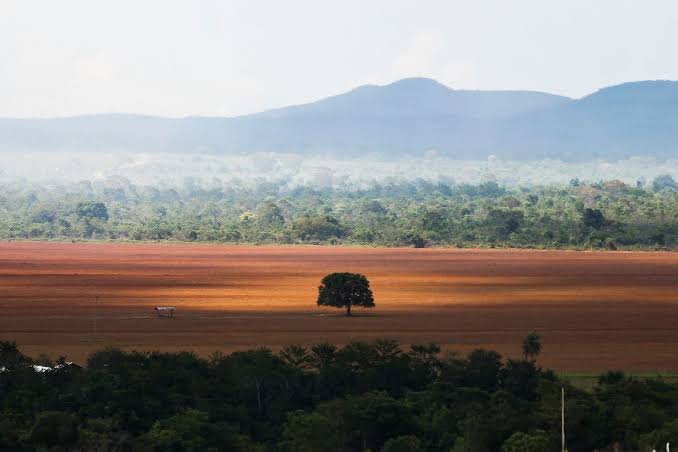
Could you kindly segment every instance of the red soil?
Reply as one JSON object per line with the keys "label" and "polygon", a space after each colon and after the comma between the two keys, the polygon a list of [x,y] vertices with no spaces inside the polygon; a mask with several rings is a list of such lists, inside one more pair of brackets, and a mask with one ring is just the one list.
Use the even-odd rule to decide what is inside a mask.
{"label": "red soil", "polygon": [[[491,347],[513,358],[519,355],[521,337],[534,328],[543,336],[542,365],[568,371],[594,371],[615,368],[637,371],[678,370],[678,253],[656,253],[430,249],[383,249],[316,247],[247,247],[243,246],[92,244],[18,242],[0,244],[0,339],[16,340],[27,354],[63,355],[82,363],[90,351],[110,345],[131,349],[160,350],[192,349],[201,354],[263,345],[276,348],[286,344],[328,341],[343,343],[354,339],[395,338],[406,344],[434,341],[451,350],[463,352],[475,347]],[[377,307],[346,319],[339,310],[315,306],[318,282],[325,274],[335,271],[362,272],[371,280]],[[157,318],[151,307],[159,305],[178,306],[175,319]]]}

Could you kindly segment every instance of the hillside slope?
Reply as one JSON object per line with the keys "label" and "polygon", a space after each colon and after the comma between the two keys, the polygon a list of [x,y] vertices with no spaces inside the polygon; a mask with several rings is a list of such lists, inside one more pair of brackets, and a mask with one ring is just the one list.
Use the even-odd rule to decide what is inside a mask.
{"label": "hillside slope", "polygon": [[628,83],[603,89],[577,100],[545,93],[526,91],[479,91],[453,90],[431,79],[414,78],[401,80],[385,86],[366,85],[346,93],[307,104],[281,108],[251,115],[230,118],[210,117],[167,118],[119,114],[96,115],[50,119],[0,119],[0,150],[56,150],[243,153],[267,151],[348,156],[378,153],[390,156],[415,156],[432,149],[457,158],[483,158],[493,154],[509,159],[561,158],[565,159],[616,158],[634,155],[678,156],[678,81],[649,81]]}

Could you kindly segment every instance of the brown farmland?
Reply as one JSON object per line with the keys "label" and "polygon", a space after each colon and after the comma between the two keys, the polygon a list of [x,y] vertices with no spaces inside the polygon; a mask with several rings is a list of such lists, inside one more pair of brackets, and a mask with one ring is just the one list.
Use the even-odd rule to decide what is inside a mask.
{"label": "brown farmland", "polygon": [[[19,242],[0,244],[0,339],[14,339],[30,355],[42,353],[83,361],[90,351],[109,345],[142,350],[190,349],[202,354],[264,345],[275,348],[285,344],[327,341],[342,343],[357,339],[394,338],[405,344],[435,341],[447,349],[463,352],[476,347],[488,347],[517,358],[522,337],[532,328],[541,333],[545,344],[540,363],[564,371],[593,371],[615,368],[637,371],[678,371],[678,253],[660,253],[368,248],[211,246],[203,245],[91,244]],[[341,311],[314,306],[320,277],[335,270],[366,273],[373,286],[377,307],[347,319]],[[178,306],[175,319],[157,318],[152,308],[158,305]]]}

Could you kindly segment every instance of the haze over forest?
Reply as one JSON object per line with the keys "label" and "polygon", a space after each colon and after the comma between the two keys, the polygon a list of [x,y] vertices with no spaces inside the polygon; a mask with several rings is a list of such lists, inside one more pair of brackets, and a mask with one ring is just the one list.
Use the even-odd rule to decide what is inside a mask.
{"label": "haze over forest", "polygon": [[673,56],[678,10],[672,2],[659,0],[650,9],[630,0],[574,1],[546,5],[535,0],[520,2],[432,2],[426,5],[380,0],[368,3],[351,0],[331,5],[302,0],[280,5],[256,2],[140,3],[126,0],[103,6],[77,0],[65,5],[42,1],[37,15],[35,6],[18,1],[5,5],[0,20],[0,49],[7,69],[0,72],[0,183],[22,186],[117,181],[161,187],[232,187],[272,183],[287,188],[306,186],[352,189],[388,182],[424,181],[449,185],[492,181],[504,186],[567,184],[574,177],[585,183],[618,179],[633,186],[666,173],[678,179],[678,81],[678,64]]}
{"label": "haze over forest", "polygon": [[174,118],[124,114],[106,114],[44,119],[0,119],[0,151],[7,162],[0,174],[0,179],[65,181],[123,176],[140,183],[182,184],[186,178],[197,178],[208,184],[226,180],[282,180],[294,185],[332,186],[397,179],[476,183],[491,179],[509,185],[567,182],[572,176],[594,181],[620,179],[630,183],[666,173],[677,175],[678,139],[678,81],[640,81],[604,88],[580,99],[532,91],[493,91],[455,90],[428,78],[408,78],[384,86],[364,85],[348,92],[314,102],[235,117],[196,117]]}

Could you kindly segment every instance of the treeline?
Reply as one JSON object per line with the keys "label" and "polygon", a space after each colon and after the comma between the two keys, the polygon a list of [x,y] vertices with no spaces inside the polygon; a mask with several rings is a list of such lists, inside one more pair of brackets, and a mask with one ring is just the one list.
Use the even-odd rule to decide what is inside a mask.
{"label": "treeline", "polygon": [[495,351],[477,349],[464,356],[445,354],[435,344],[415,345],[404,351],[395,341],[379,340],[373,343],[353,342],[340,348],[326,342],[309,347],[289,346],[277,353],[262,348],[202,359],[191,353],[143,353],[106,349],[92,354],[83,368],[61,361],[57,363],[39,362],[52,369],[38,368],[10,342],[0,342],[0,450],[99,451],[256,451],[289,452],[382,451],[386,452],[455,451],[547,452],[560,450],[561,388],[565,388],[566,438],[568,451],[659,450],[667,441],[678,442],[678,387],[658,379],[639,380],[614,371],[601,376],[594,391],[577,390],[553,372],[539,368],[529,353],[524,360],[505,360]]}
{"label": "treeline", "polygon": [[490,182],[478,185],[449,185],[426,182],[384,184],[353,190],[301,188],[287,189],[285,184],[261,183],[250,187],[239,185],[206,189],[197,184],[186,184],[182,189],[136,186],[121,178],[63,186],[0,186],[0,239],[186,241],[266,244],[318,243],[424,247],[431,246],[630,249],[675,249],[678,244],[678,189],[671,176],[660,176],[650,184],[628,185],[618,181],[585,184],[575,179],[566,186],[532,187],[509,189]]}

